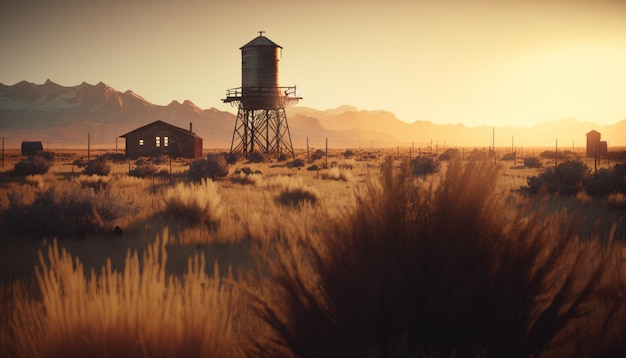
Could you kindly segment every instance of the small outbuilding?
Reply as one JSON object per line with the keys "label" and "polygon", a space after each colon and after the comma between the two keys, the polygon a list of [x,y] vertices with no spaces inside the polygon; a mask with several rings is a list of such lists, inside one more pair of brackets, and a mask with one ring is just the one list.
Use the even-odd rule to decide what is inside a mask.
{"label": "small outbuilding", "polygon": [[586,156],[590,158],[602,157],[606,157],[608,154],[608,143],[605,141],[601,141],[601,133],[595,130],[592,130],[586,134],[587,137]]}
{"label": "small outbuilding", "polygon": [[21,154],[24,156],[30,156],[38,152],[43,151],[43,146],[41,141],[23,141],[21,144]]}
{"label": "small outbuilding", "polygon": [[202,156],[202,138],[192,132],[191,123],[189,130],[175,126],[160,120],[151,123],[120,136],[126,139],[126,148],[125,152],[126,156],[131,158],[144,157],[154,157],[162,155],[168,155],[175,157],[198,158]]}

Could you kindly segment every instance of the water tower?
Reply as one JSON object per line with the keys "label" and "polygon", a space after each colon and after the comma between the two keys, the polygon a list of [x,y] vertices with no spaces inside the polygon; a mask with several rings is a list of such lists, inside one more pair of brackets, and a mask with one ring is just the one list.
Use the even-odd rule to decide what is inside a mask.
{"label": "water tower", "polygon": [[238,106],[238,112],[231,144],[231,153],[239,152],[245,155],[256,150],[265,153],[288,154],[295,158],[288,125],[285,108],[302,98],[296,96],[296,87],[279,87],[279,58],[283,48],[263,35],[264,31],[258,31],[260,35],[240,48],[242,55],[242,85],[238,88],[229,89],[223,102]]}

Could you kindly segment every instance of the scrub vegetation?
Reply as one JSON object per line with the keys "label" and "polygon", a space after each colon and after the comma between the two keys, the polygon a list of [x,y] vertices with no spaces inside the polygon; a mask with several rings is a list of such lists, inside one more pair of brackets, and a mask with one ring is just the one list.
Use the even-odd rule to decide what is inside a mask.
{"label": "scrub vegetation", "polygon": [[[503,357],[622,356],[626,354],[626,283],[623,164],[611,164],[592,172],[586,163],[573,161],[530,168],[488,160],[465,160],[456,154],[437,162],[379,151],[363,153],[350,151],[350,167],[326,168],[327,155],[309,160],[320,169],[309,171],[267,158],[242,164],[248,170],[230,168],[225,155],[213,153],[200,160],[153,163],[156,175],[128,176],[135,168],[123,161],[112,162],[108,175],[82,175],[72,156],[57,159],[46,174],[23,177],[10,172],[0,173],[0,227],[2,238],[0,305],[0,357],[74,357],[137,356],[141,357],[348,356],[460,356]],[[344,150],[328,155],[332,162],[345,163]]]}

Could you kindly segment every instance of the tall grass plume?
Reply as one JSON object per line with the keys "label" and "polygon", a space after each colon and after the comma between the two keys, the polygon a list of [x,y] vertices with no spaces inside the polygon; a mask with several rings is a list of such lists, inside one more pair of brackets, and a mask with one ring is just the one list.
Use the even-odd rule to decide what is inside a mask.
{"label": "tall grass plume", "polygon": [[229,357],[240,355],[233,332],[232,325],[237,308],[233,290],[222,283],[217,273],[212,277],[206,275],[203,255],[189,258],[187,273],[181,278],[168,275],[165,271],[167,256],[165,246],[168,236],[166,231],[161,241],[158,237],[141,256],[136,252],[127,252],[124,271],[118,272],[112,269],[110,260],[97,272],[86,273],[80,260],[74,258],[64,249],[59,249],[56,241],[48,249],[47,258],[40,251],[36,277],[42,299],[16,297],[11,316],[10,345],[6,351],[21,357],[135,357],[139,356],[176,357],[210,356]]}
{"label": "tall grass plume", "polygon": [[[267,324],[267,330],[252,338],[259,355],[282,356],[467,356],[523,357],[555,352],[559,354],[590,353],[602,315],[589,309],[596,304],[609,254],[595,242],[580,243],[564,216],[555,216],[545,219],[541,213],[512,208],[504,210],[505,200],[493,193],[500,169],[487,162],[452,163],[437,186],[425,187],[413,178],[413,170],[406,160],[396,172],[392,160],[388,157],[381,182],[373,182],[359,195],[357,205],[342,218],[328,222],[319,234],[301,233],[298,240],[283,249],[276,260],[268,261],[272,279],[263,284],[264,291],[255,297],[256,311]],[[563,348],[559,342],[579,342]]]}
{"label": "tall grass plume", "polygon": [[169,188],[164,195],[163,201],[165,205],[164,214],[168,217],[194,224],[204,223],[210,226],[217,225],[221,219],[222,211],[220,204],[220,196],[217,189],[217,185],[211,179],[203,179],[196,183],[187,184],[181,183],[176,184],[173,188]]}

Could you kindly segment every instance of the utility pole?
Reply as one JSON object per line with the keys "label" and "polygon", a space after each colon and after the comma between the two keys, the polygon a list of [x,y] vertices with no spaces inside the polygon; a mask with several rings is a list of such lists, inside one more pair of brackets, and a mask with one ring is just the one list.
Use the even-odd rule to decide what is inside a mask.
{"label": "utility pole", "polygon": [[492,138],[492,142],[494,158],[494,164],[497,163],[496,159],[495,142],[495,126],[493,127]]}
{"label": "utility pole", "polygon": [[518,164],[516,162],[516,151],[514,145],[514,136],[512,136],[512,150],[514,162],[514,164]]}
{"label": "utility pole", "polygon": [[88,164],[90,161],[90,132],[88,132]]}
{"label": "utility pole", "polygon": [[555,168],[558,164],[558,138],[556,138],[555,151]]}
{"label": "utility pole", "polygon": [[328,166],[328,138],[326,138],[325,151],[326,149],[325,162],[327,168]]}

